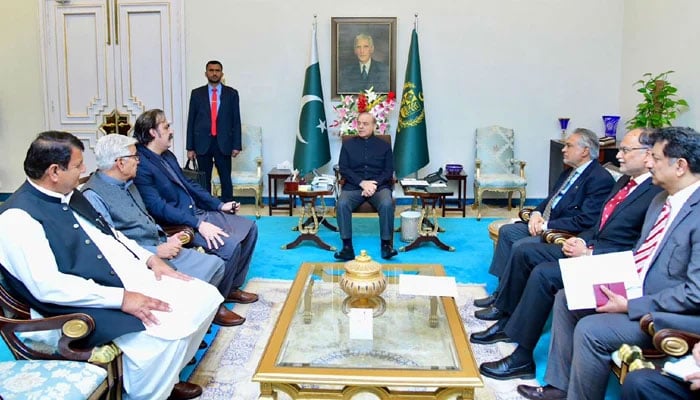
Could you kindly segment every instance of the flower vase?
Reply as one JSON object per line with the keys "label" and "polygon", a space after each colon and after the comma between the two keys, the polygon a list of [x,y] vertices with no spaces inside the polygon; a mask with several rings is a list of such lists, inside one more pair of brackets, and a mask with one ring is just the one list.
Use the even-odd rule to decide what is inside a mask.
{"label": "flower vase", "polygon": [[560,117],[558,119],[561,131],[562,138],[561,136],[562,141],[566,140],[566,136],[567,132],[566,132],[570,118],[566,117]]}
{"label": "flower vase", "polygon": [[605,128],[605,136],[608,137],[616,138],[616,133],[617,125],[620,119],[620,116],[607,115],[603,115],[602,118],[604,122]]}

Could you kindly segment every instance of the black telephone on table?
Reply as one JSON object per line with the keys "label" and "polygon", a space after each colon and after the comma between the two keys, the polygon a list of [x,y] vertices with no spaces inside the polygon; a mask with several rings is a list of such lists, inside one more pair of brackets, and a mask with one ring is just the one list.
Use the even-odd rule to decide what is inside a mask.
{"label": "black telephone on table", "polygon": [[447,183],[447,179],[443,173],[443,169],[441,166],[438,171],[429,174],[422,179],[426,181],[430,184],[434,183],[439,182]]}

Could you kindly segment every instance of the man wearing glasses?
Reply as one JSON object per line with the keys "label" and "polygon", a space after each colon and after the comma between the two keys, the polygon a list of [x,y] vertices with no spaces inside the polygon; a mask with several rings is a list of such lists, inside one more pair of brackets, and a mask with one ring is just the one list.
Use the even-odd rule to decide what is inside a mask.
{"label": "man wearing glasses", "polygon": [[472,334],[470,341],[481,344],[515,341],[519,345],[512,354],[500,360],[484,363],[479,367],[483,375],[497,379],[508,379],[534,376],[535,367],[532,353],[545,325],[554,301],[554,296],[563,286],[558,260],[564,258],[631,250],[639,238],[646,211],[653,198],[660,192],[661,188],[652,184],[650,174],[646,166],[649,146],[640,145],[653,129],[635,129],[626,134],[621,143],[617,157],[623,175],[617,182],[605,203],[601,207],[600,218],[594,227],[566,241],[564,245],[542,243],[519,247],[513,253],[510,267],[502,276],[499,294],[490,311],[499,314],[498,321],[487,330]]}
{"label": "man wearing glasses", "polygon": [[[223,260],[218,257],[183,248],[180,239],[181,232],[168,238],[165,233],[147,211],[139,192],[133,184],[140,158],[136,152],[136,140],[122,135],[112,134],[100,138],[94,148],[98,169],[85,184],[82,189],[84,195],[93,206],[107,221],[112,226],[143,247],[169,263],[178,271],[209,283],[217,287],[223,296],[227,295],[226,289],[234,278],[232,271],[226,270]],[[244,318],[229,310],[222,303],[214,319],[214,323],[223,326],[233,326],[243,324]]]}

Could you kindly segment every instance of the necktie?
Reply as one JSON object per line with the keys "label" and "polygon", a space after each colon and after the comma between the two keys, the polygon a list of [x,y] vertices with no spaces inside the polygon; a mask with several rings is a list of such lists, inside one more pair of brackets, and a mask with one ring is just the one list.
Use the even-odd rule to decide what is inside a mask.
{"label": "necktie", "polygon": [[615,209],[629,194],[631,189],[636,185],[636,181],[630,178],[630,181],[610,200],[605,204],[601,217],[601,222],[599,228],[601,230],[607,221],[609,217]]}
{"label": "necktie", "polygon": [[634,255],[635,264],[637,268],[637,271],[642,281],[649,267],[650,257],[654,252],[663,235],[665,229],[669,219],[671,208],[670,203],[667,201],[664,205],[661,211],[647,237],[642,244],[637,250]]}
{"label": "necktie", "polygon": [[211,135],[216,137],[217,133],[217,129],[216,125],[218,108],[217,87],[212,88],[211,105]]}
{"label": "necktie", "polygon": [[365,79],[367,78],[367,69],[366,65],[362,65],[362,69],[361,74],[362,78]]}
{"label": "necktie", "polygon": [[574,180],[578,173],[578,170],[573,169],[569,176],[566,180],[561,186],[557,192],[550,200],[547,204],[542,215],[545,220],[549,221],[552,209],[556,207],[557,204],[566,192]]}

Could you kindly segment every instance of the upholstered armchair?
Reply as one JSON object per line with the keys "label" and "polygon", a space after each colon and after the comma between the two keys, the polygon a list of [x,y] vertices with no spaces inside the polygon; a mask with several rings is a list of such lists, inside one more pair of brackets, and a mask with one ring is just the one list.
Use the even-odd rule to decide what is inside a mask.
{"label": "upholstered armchair", "polygon": [[[232,158],[232,166],[231,179],[234,191],[247,190],[251,190],[255,192],[256,218],[260,218],[260,209],[262,206],[263,180],[262,165],[263,161],[262,152],[262,131],[261,127],[244,124],[242,126],[242,144],[243,150],[239,153],[237,157]],[[221,193],[220,178],[217,174],[212,174],[212,190],[215,196],[220,196]]]}
{"label": "upholstered armchair", "polygon": [[527,181],[525,175],[525,162],[514,159],[514,130],[497,126],[492,126],[484,128],[477,128],[475,137],[476,145],[474,189],[475,202],[474,206],[477,208],[477,220],[481,219],[481,208],[484,192],[489,191],[508,193],[508,209],[512,209],[512,192],[518,192],[520,196],[520,208],[522,209],[526,196],[526,189]]}
{"label": "upholstered armchair", "polygon": [[[77,313],[51,317],[31,319],[29,307],[7,289],[2,273],[0,273],[0,307],[2,311],[0,318],[0,334],[16,360],[0,362],[0,393],[8,398],[42,398],[55,397],[57,393],[61,393],[61,398],[72,399],[122,399],[122,365],[121,352],[118,347],[112,344],[91,348],[81,348],[77,342],[91,333],[95,328],[95,321],[87,314]],[[41,338],[34,335],[42,331]],[[31,375],[32,379],[20,379]]]}

